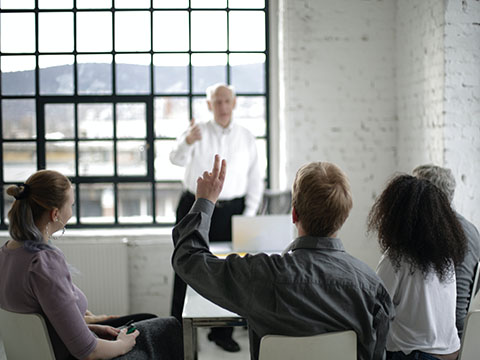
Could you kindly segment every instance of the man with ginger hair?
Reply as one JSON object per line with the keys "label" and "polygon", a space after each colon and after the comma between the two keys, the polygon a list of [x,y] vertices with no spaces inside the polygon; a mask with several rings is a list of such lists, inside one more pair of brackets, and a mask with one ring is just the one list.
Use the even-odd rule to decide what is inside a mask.
{"label": "man with ginger hair", "polygon": [[326,162],[316,162],[305,165],[298,170],[293,186],[292,201],[292,221],[297,226],[298,236],[281,255],[277,254],[269,255],[263,253],[241,257],[233,254],[224,259],[219,259],[210,252],[208,234],[212,212],[221,190],[227,171],[225,162],[216,155],[212,173],[205,172],[197,181],[196,200],[191,210],[173,230],[175,248],[172,259],[174,269],[190,286],[203,296],[217,304],[246,318],[249,326],[251,359],[258,359],[260,338],[268,334],[295,336],[307,336],[336,331],[354,330],[357,336],[357,357],[362,360],[380,360],[384,358],[387,334],[394,311],[392,302],[380,279],[366,264],[346,253],[337,234],[352,209],[352,197],[347,177],[336,165]]}

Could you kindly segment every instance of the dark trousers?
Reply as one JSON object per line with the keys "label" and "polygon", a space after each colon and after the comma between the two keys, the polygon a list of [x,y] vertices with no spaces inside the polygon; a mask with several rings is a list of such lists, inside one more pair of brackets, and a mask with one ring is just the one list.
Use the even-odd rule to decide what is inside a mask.
{"label": "dark trousers", "polygon": [[413,351],[408,355],[405,355],[402,351],[396,352],[391,352],[387,351],[387,360],[440,360],[440,359],[432,355],[417,350]]}
{"label": "dark trousers", "polygon": [[[243,197],[227,201],[217,201],[212,217],[209,238],[209,242],[231,242],[232,235],[231,232],[231,215],[242,214],[245,207],[245,198]],[[174,276],[174,284],[171,309],[171,315],[178,319],[182,325],[182,315],[184,304],[186,289],[186,284],[176,273]],[[180,222],[183,217],[188,214],[195,200],[195,195],[189,192],[185,191],[182,195],[179,202],[176,213],[176,223]],[[234,328],[231,327],[227,328],[212,328],[212,332],[215,337],[231,337]]]}

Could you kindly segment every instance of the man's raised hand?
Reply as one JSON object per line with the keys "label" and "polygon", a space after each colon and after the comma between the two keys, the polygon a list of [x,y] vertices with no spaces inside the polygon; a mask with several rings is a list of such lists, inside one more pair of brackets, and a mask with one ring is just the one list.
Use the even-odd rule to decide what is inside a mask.
{"label": "man's raised hand", "polygon": [[217,200],[222,189],[226,174],[226,159],[220,160],[220,155],[215,155],[214,163],[213,167],[212,172],[205,171],[202,176],[197,179],[197,185],[196,198],[204,198],[209,200],[215,203]]}
{"label": "man's raised hand", "polygon": [[195,120],[193,117],[190,121],[190,124],[187,136],[186,137],[186,143],[190,145],[199,140],[202,138],[201,131],[197,124],[195,124]]}

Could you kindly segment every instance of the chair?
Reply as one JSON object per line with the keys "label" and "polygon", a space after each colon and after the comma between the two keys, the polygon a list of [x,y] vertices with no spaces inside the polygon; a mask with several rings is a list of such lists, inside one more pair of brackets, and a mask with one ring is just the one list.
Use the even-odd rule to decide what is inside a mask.
{"label": "chair", "polygon": [[357,340],[355,331],[350,330],[348,331],[326,333],[318,335],[303,337],[293,337],[277,335],[267,335],[262,338],[260,343],[259,360],[295,360],[299,359],[306,360],[357,360]]}
{"label": "chair", "polygon": [[55,360],[54,352],[50,340],[46,324],[42,316],[38,314],[22,314],[0,309],[0,336],[3,341],[6,356],[8,360],[23,360],[27,359],[46,360]]}
{"label": "chair", "polygon": [[480,343],[478,340],[478,335],[480,332],[480,310],[475,310],[468,313],[466,318],[462,340],[462,343],[458,360],[475,360],[479,358],[480,350]]}

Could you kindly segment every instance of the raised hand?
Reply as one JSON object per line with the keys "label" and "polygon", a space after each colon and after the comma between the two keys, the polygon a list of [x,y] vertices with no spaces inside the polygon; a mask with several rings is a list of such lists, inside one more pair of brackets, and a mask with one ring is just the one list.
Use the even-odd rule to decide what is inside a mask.
{"label": "raised hand", "polygon": [[193,117],[190,121],[190,124],[186,138],[186,142],[190,145],[199,140],[202,138],[201,131],[197,124],[195,124],[195,120]]}
{"label": "raised hand", "polygon": [[212,172],[205,171],[202,177],[197,178],[197,185],[196,198],[204,198],[209,200],[215,203],[217,200],[222,189],[226,174],[226,159],[220,160],[220,155],[215,155],[214,163],[213,167]]}

